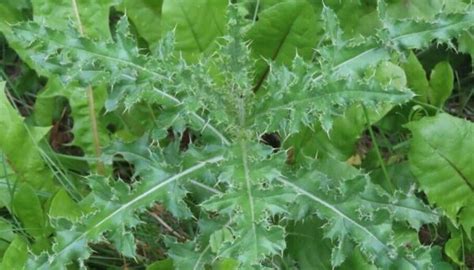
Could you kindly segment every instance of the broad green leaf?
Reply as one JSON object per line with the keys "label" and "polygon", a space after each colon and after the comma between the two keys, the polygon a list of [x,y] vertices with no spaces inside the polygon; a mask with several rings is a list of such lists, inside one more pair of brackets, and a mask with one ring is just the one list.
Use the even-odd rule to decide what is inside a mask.
{"label": "broad green leaf", "polygon": [[81,210],[77,204],[73,201],[64,189],[60,189],[55,195],[52,200],[50,204],[48,215],[51,219],[58,219],[63,218],[74,222],[80,219],[81,214]]}
{"label": "broad green leaf", "polygon": [[461,211],[459,215],[459,221],[470,240],[472,240],[473,235],[474,223],[474,199],[470,204],[470,205],[465,206]]}
{"label": "broad green leaf", "polygon": [[428,81],[425,70],[413,52],[411,52],[407,60],[403,65],[405,71],[408,79],[408,85],[417,95],[417,99],[423,102],[431,104],[435,106],[440,107],[444,105],[444,103],[451,94],[454,87],[454,76],[453,71],[450,65],[447,61],[439,62],[431,72],[430,81]]}
{"label": "broad green leaf", "polygon": [[[288,229],[288,234],[287,238],[288,246],[287,252],[297,263],[300,270],[310,270],[314,269],[329,270],[334,269],[331,264],[331,260],[336,260],[339,252],[333,252],[332,249],[333,244],[329,239],[324,239],[324,222],[316,218],[311,218],[292,224],[291,223]],[[352,269],[361,270],[363,269],[372,270],[376,268],[368,262],[359,251],[355,251],[351,254],[350,254],[344,263],[337,268],[340,269]],[[346,248],[354,247],[352,245],[348,245]]]}
{"label": "broad green leaf", "polygon": [[423,102],[428,102],[429,94],[431,91],[429,83],[425,71],[423,67],[414,53],[410,52],[406,62],[401,66],[404,68],[408,81],[408,85],[413,92],[417,94],[416,99],[417,99]]}
{"label": "broad green leaf", "polygon": [[[330,0],[323,3],[335,11],[340,20],[340,26],[343,32],[343,36],[345,39],[358,38],[359,35],[366,36],[372,35],[375,31],[381,27],[380,19],[376,11],[377,5],[376,1],[368,1],[364,2],[360,1],[339,1]],[[321,1],[315,0],[309,0],[316,5],[321,5]]]}
{"label": "broad green leaf", "polygon": [[464,266],[463,257],[463,242],[462,237],[458,232],[451,234],[451,238],[447,241],[444,247],[444,250],[447,256],[452,260],[459,266]]}
{"label": "broad green leaf", "polygon": [[[367,122],[365,118],[363,107],[357,104],[348,108],[346,112],[341,116],[335,117],[332,129],[328,134],[320,125],[313,128],[306,127],[290,138],[286,141],[285,145],[294,148],[290,151],[294,151],[294,161],[298,163],[308,157],[313,157],[317,156],[323,159],[329,157],[342,161],[348,160],[352,156],[356,154],[357,142],[367,127]],[[370,124],[373,124],[380,120],[393,106],[388,104],[369,111]]]}
{"label": "broad green leaf", "polygon": [[[7,220],[3,218],[0,218],[0,258],[3,258],[4,254],[8,247],[10,242],[14,241],[15,235],[14,230],[12,224]],[[1,259],[0,261],[0,267],[1,265]]]}
{"label": "broad green leaf", "polygon": [[450,64],[446,60],[437,64],[431,72],[430,79],[430,84],[432,91],[430,95],[430,103],[435,106],[439,107],[443,106],[445,102],[451,95],[452,91],[454,87],[454,74]]}
{"label": "broad green leaf", "polygon": [[213,266],[213,270],[235,270],[239,269],[238,266],[238,261],[234,259],[230,259],[228,258],[226,259],[222,259],[216,262]]}
{"label": "broad green leaf", "polygon": [[173,265],[173,261],[170,259],[165,259],[167,260],[163,260],[157,261],[147,266],[146,270],[174,270]]}
{"label": "broad green leaf", "polygon": [[0,3],[0,31],[4,32],[8,31],[8,24],[16,23],[17,22],[26,19],[26,17],[22,13],[20,9],[21,5],[23,4],[13,3],[13,1],[2,1],[2,3]]}
{"label": "broad green leaf", "polygon": [[417,178],[421,188],[426,194],[430,202],[443,210],[454,224],[459,224],[458,215],[460,209],[471,204],[474,193],[474,169],[472,157],[472,153],[474,153],[474,124],[462,119],[451,116],[447,114],[440,114],[434,117],[426,117],[419,121],[410,123],[406,126],[412,131],[413,137],[411,144],[409,155],[410,166],[412,171]]}
{"label": "broad green leaf", "polygon": [[[458,48],[461,52],[466,53],[471,55],[471,59],[474,59],[474,35],[473,31],[467,31],[461,35],[458,39],[459,44],[458,47]],[[474,62],[471,64],[474,65]]]}
{"label": "broad green leaf", "polygon": [[34,19],[39,22],[45,23],[51,27],[64,30],[72,23],[77,30],[92,38],[99,39],[110,39],[109,22],[109,9],[115,0],[102,0],[98,1],[90,0],[32,0]]}
{"label": "broad green leaf", "polygon": [[226,9],[228,4],[228,0],[164,0],[162,11],[162,34],[174,30],[176,35],[176,41],[175,48],[176,52],[181,53],[185,59],[192,61],[197,60],[199,55],[203,53],[210,53],[217,48],[216,38],[224,36],[225,31],[225,19]]}
{"label": "broad green leaf", "polygon": [[404,89],[407,85],[407,80],[406,75],[403,69],[399,66],[389,61],[385,61],[378,64],[375,70],[375,79],[384,85],[390,85],[398,89]]}
{"label": "broad green leaf", "polygon": [[148,43],[153,53],[157,46],[161,37],[161,25],[162,7],[164,0],[123,0],[123,9],[125,13],[133,23],[141,37],[143,37]]}
{"label": "broad green leaf", "polygon": [[438,246],[434,246],[431,252],[434,263],[433,266],[434,266],[434,270],[452,270],[454,269],[452,264],[447,262],[446,261],[444,257],[444,253],[442,252],[442,248]]}
{"label": "broad green leaf", "polygon": [[42,208],[41,203],[33,188],[27,184],[21,184],[15,191],[12,201],[13,212],[18,218],[21,222],[26,232],[35,237],[36,238],[40,238],[47,235],[47,221]]}
{"label": "broad green leaf", "polygon": [[291,62],[297,54],[304,59],[311,59],[313,53],[313,49],[316,43],[320,29],[316,21],[317,17],[313,9],[310,4],[303,0],[295,1],[282,1],[278,4],[272,6],[259,14],[259,20],[250,29],[246,36],[249,40],[252,53],[257,62],[255,71],[257,84],[255,90],[261,86],[267,75],[270,68],[266,60],[282,64],[291,64]]}
{"label": "broad green leaf", "polygon": [[0,151],[0,208],[7,207],[5,206],[10,206],[11,202],[11,195],[13,192],[13,188],[15,185],[15,174],[9,165],[5,155]]}
{"label": "broad green leaf", "polygon": [[315,218],[311,218],[300,222],[295,222],[289,225],[287,231],[288,234],[286,239],[288,247],[287,250],[288,254],[297,262],[301,270],[320,269],[333,269],[331,262],[332,245],[330,241],[324,238],[324,233],[322,228],[324,224],[323,222]]}
{"label": "broad green leaf", "polygon": [[26,263],[28,256],[27,244],[25,240],[23,240],[20,236],[16,236],[7,249],[0,264],[0,269],[12,269],[19,270],[26,269]]}
{"label": "broad green leaf", "polygon": [[17,176],[18,181],[28,183],[37,190],[54,190],[53,176],[50,170],[43,161],[40,149],[38,143],[42,137],[44,137],[50,128],[39,128],[29,127],[23,122],[23,118],[19,116],[18,112],[13,108],[7,98],[3,83],[0,83],[0,126],[3,128],[0,134],[0,149],[5,155]]}
{"label": "broad green leaf", "polygon": [[[29,1],[21,0],[17,1],[13,0],[6,0],[0,2],[0,33],[4,35],[8,39],[12,37],[12,33],[10,25],[28,19],[28,17],[23,10],[28,8],[30,4]],[[27,52],[19,47],[14,48],[18,54],[27,56]],[[13,47],[11,43],[9,45]]]}

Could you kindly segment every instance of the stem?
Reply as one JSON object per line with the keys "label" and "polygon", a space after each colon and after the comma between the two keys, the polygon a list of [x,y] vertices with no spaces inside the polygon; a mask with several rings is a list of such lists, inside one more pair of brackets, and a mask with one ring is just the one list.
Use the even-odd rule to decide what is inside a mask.
{"label": "stem", "polygon": [[377,157],[381,166],[381,167],[387,186],[390,190],[392,193],[395,189],[395,187],[393,184],[386,168],[385,163],[383,159],[377,142],[371,125],[370,122],[369,116],[366,108],[363,104],[362,106],[364,111],[364,114],[366,119],[367,127],[377,155]]}
{"label": "stem", "polygon": [[428,103],[424,102],[414,99],[411,101],[417,104],[434,110],[438,113],[443,112],[443,108],[439,107],[437,107]]}
{"label": "stem", "polygon": [[105,167],[103,163],[100,159],[100,158],[102,154],[99,135],[97,122],[96,115],[95,105],[92,88],[90,85],[86,90],[87,94],[88,102],[89,114],[91,122],[91,127],[93,135],[93,140],[95,155],[97,159],[97,172],[100,176],[105,174]]}
{"label": "stem", "polygon": [[[101,151],[100,138],[99,138],[97,122],[95,104],[92,87],[88,86],[86,90],[87,94],[87,98],[89,111],[89,115],[91,124],[91,128],[93,137],[93,142],[95,155],[97,159],[97,173],[100,175],[105,175],[105,168],[104,164],[100,159],[102,153]],[[78,6],[76,0],[71,0],[72,6],[77,23],[78,30],[81,36],[85,35],[82,23],[79,14]]]}
{"label": "stem", "polygon": [[255,211],[255,205],[252,188],[253,188],[250,173],[247,150],[246,140],[245,136],[247,136],[242,132],[244,131],[246,118],[245,105],[243,94],[238,100],[238,110],[240,127],[241,131],[240,138],[240,144],[242,159],[243,172],[245,180],[245,184],[246,192],[249,202],[250,213],[252,229],[253,237],[253,249],[257,254],[259,250],[257,243],[258,243],[258,239],[256,225],[257,221]]}
{"label": "stem", "polygon": [[252,23],[254,24],[255,23],[257,19],[258,13],[260,6],[260,0],[257,0],[256,6],[254,11]]}
{"label": "stem", "polygon": [[186,237],[181,235],[177,232],[161,218],[157,215],[154,213],[149,211],[148,214],[158,221],[166,230],[170,232],[179,239],[183,240],[187,240],[187,238]]}

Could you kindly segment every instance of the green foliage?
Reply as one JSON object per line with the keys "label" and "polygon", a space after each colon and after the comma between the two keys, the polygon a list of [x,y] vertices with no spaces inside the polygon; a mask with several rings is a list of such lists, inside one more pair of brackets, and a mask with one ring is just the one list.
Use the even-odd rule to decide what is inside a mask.
{"label": "green foliage", "polygon": [[437,64],[432,71],[430,77],[430,82],[427,78],[424,69],[414,54],[410,53],[407,62],[403,65],[408,77],[408,84],[418,96],[417,97],[420,101],[431,104],[437,107],[442,107],[451,94],[454,87],[454,76],[453,71],[449,63],[445,61]]}
{"label": "green foliage", "polygon": [[258,14],[258,20],[249,30],[246,37],[252,41],[251,48],[253,54],[257,60],[255,71],[257,80],[256,88],[260,87],[269,71],[268,60],[280,64],[290,64],[297,54],[308,60],[312,57],[314,47],[320,35],[320,27],[316,22],[317,16],[307,1],[283,1],[264,10]]}
{"label": "green foliage", "polygon": [[3,269],[24,269],[28,255],[27,244],[20,236],[16,236],[14,240],[10,244],[8,248],[3,256],[0,266]]}
{"label": "green foliage", "polygon": [[[32,0],[33,12],[35,21],[41,22],[56,28],[64,30],[68,28],[71,22],[76,29],[82,28],[85,33],[92,38],[98,38],[102,39],[110,37],[109,24],[109,9],[114,0],[93,1],[89,0],[72,0],[74,1],[64,0],[47,1],[41,0]],[[64,23],[69,21],[70,23]]]}
{"label": "green foliage", "polygon": [[126,13],[129,18],[134,24],[137,30],[141,37],[145,39],[148,43],[150,47],[152,52],[153,52],[158,44],[161,37],[161,21],[163,0],[155,1],[157,0],[124,0],[122,8],[124,13]]}
{"label": "green foliage", "polygon": [[[403,109],[414,110],[410,101],[441,110],[453,93],[455,66],[442,60],[429,73],[414,53],[442,43],[454,48],[458,38],[460,51],[468,51],[468,32],[474,30],[474,6],[461,1],[431,1],[432,5],[400,1],[264,1],[189,0],[139,1],[33,0],[31,21],[10,4],[0,4],[0,14],[13,10],[0,24],[10,47],[47,83],[36,96],[32,115],[21,117],[11,90],[0,84],[0,150],[3,166],[0,170],[0,205],[9,216],[0,222],[0,252],[2,269],[86,269],[96,260],[93,254],[112,250],[125,260],[147,264],[149,269],[438,269],[451,266],[442,257],[440,247],[432,247],[418,235],[448,219],[454,226],[442,252],[455,264],[464,266],[464,235],[472,241],[473,215],[472,123],[443,113],[407,124],[412,136],[407,161],[429,203],[425,204],[406,165],[392,160],[405,158],[379,148],[377,136],[383,136],[383,130],[370,128],[393,114],[404,114]],[[162,225],[154,237],[139,235],[149,215]],[[367,127],[375,148],[364,157],[357,145]],[[59,141],[64,146],[77,146],[81,152],[55,152],[50,146]],[[153,242],[161,255],[147,261],[145,248]],[[379,165],[352,167],[351,155]],[[108,18],[111,7],[126,14],[118,20]],[[68,142],[61,141],[61,134],[71,132],[73,136]],[[88,162],[90,169],[73,163]],[[384,163],[393,161],[393,167],[387,170]],[[73,160],[66,167],[64,159]],[[66,124],[67,132],[58,129]]]}
{"label": "green foliage", "polygon": [[[446,114],[439,114],[438,116],[430,118],[425,118],[417,122],[409,123],[409,127],[413,134],[412,144],[409,155],[410,165],[422,188],[427,195],[430,201],[442,209],[455,225],[466,225],[465,230],[468,235],[471,235],[473,216],[468,214],[473,203],[473,198],[474,169],[472,165],[472,152],[474,149],[474,140],[472,135],[474,131],[474,124],[453,117]],[[460,215],[463,211],[468,211]]]}
{"label": "green foliage", "polygon": [[38,190],[52,190],[54,185],[53,180],[53,175],[44,162],[42,158],[42,154],[37,145],[41,138],[45,136],[49,128],[28,127],[15,109],[11,105],[4,90],[4,83],[0,83],[0,123],[3,129],[0,135],[0,148],[6,157],[17,177],[18,181],[26,182]]}
{"label": "green foliage", "polygon": [[212,51],[212,49],[216,47],[217,43],[215,43],[217,37],[223,37],[225,29],[225,12],[228,0],[178,0],[176,1],[164,1],[162,8],[161,30],[164,34],[174,30],[176,35],[175,46],[176,51],[181,54],[187,60],[196,60],[201,53]]}

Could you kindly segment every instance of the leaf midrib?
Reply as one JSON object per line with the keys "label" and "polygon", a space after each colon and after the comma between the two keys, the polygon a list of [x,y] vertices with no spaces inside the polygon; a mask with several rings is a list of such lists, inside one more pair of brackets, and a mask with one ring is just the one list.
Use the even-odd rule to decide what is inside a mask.
{"label": "leaf midrib", "polygon": [[[324,207],[335,213],[335,214],[348,221],[368,235],[371,238],[378,242],[387,252],[391,250],[386,244],[370,231],[362,225],[357,222],[338,209],[322,199],[300,187],[297,185],[282,177],[277,177],[276,180],[287,186],[292,187],[295,191],[300,193],[318,203]],[[406,261],[413,265],[418,269],[418,268],[415,262],[403,255],[403,257]],[[389,256],[387,257],[392,260]]]}
{"label": "leaf midrib", "polygon": [[[394,96],[392,95],[403,96],[411,93],[410,92],[396,91],[373,92],[369,91],[360,90],[345,88],[344,87],[341,91],[337,92],[327,92],[319,93],[315,96],[310,97],[306,97],[302,99],[294,100],[293,99],[291,103],[296,105],[297,104],[305,103],[314,101],[315,98],[320,97],[335,95],[345,92],[350,92],[366,94],[368,93],[371,94],[383,95]],[[263,112],[258,113],[253,116],[253,118],[257,119],[266,114],[267,114],[272,111],[276,111],[284,109],[288,109],[290,108],[287,103],[283,105],[277,106],[271,106],[273,107],[267,109]]]}
{"label": "leaf midrib", "polygon": [[[71,50],[76,50],[84,52],[89,54],[95,57],[102,58],[110,61],[124,64],[138,69],[155,76],[160,79],[168,80],[169,78],[148,69],[138,64],[125,60],[117,58],[112,57],[104,54],[100,54],[84,48],[83,47],[71,46],[68,45],[53,39],[48,39],[48,43],[49,42],[53,43],[59,47],[63,47],[67,48]],[[199,122],[204,125],[203,130],[208,129],[221,139],[221,142],[225,145],[230,145],[230,141],[217,129],[211,124],[195,112],[190,112],[190,115]],[[182,104],[182,101],[171,95],[158,89],[154,88],[154,91],[166,98],[173,103],[177,105]],[[21,29],[24,31],[32,33],[32,31],[28,29]],[[59,32],[54,30],[48,29],[50,31]],[[38,26],[35,22],[32,25]],[[82,40],[87,40],[86,38]]]}
{"label": "leaf midrib", "polygon": [[189,18],[187,12],[186,13],[183,7],[182,1],[179,1],[178,5],[180,10],[183,15],[185,20],[198,48],[201,53],[204,51],[204,50],[201,44],[200,43],[198,35],[195,30],[193,26],[194,25]]}
{"label": "leaf midrib", "polygon": [[[283,36],[278,44],[278,45],[271,58],[272,61],[275,61],[279,54],[289,35],[296,21],[300,16],[303,10],[303,6],[301,6],[291,23],[286,30],[285,34]],[[265,80],[270,70],[270,67],[267,63],[265,69],[254,88],[254,92],[257,92],[260,88]]]}
{"label": "leaf midrib", "polygon": [[463,181],[470,190],[474,193],[474,186],[471,182],[469,178],[465,175],[464,174],[461,169],[458,168],[454,162],[453,162],[439,150],[436,146],[432,145],[431,143],[427,141],[427,145],[439,156],[453,168],[453,169]]}
{"label": "leaf midrib", "polygon": [[141,194],[140,194],[111,213],[106,216],[95,224],[64,247],[59,251],[56,252],[52,255],[53,259],[57,258],[70,247],[80,240],[88,236],[90,232],[95,230],[119,213],[125,210],[130,207],[135,203],[149,196],[153,193],[170,183],[175,181],[204,167],[209,164],[217,163],[225,159],[223,155],[219,155],[198,163],[195,165],[167,179]]}

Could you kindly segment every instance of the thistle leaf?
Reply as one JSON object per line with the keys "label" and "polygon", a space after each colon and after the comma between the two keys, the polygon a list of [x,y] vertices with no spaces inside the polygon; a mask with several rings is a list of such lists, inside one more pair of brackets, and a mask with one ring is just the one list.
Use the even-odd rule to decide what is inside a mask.
{"label": "thistle leaf", "polygon": [[[41,255],[37,258],[30,258],[27,266],[33,269],[65,269],[73,260],[81,262],[89,257],[91,253],[88,243],[101,241],[105,232],[112,232],[111,239],[118,250],[130,256],[135,256],[133,235],[125,231],[125,228],[135,227],[139,222],[134,213],[143,211],[154,202],[161,199],[162,190],[176,181],[209,165],[222,161],[224,156],[216,156],[206,160],[201,161],[173,175],[163,171],[159,178],[145,179],[131,188],[121,181],[113,183],[108,179],[101,177],[92,177],[88,179],[92,192],[85,200],[83,207],[90,209],[89,213],[83,217],[80,222],[57,228],[56,243],[53,247],[53,253]],[[120,232],[124,238],[115,236]]]}
{"label": "thistle leaf", "polygon": [[[116,36],[116,42],[95,41],[80,37],[73,31],[59,31],[48,28],[33,22],[25,23],[13,27],[16,34],[9,40],[15,47],[23,48],[31,53],[31,58],[39,74],[49,76],[56,73],[61,81],[65,86],[76,83],[82,86],[102,86],[106,81],[112,88],[105,106],[106,110],[111,111],[116,110],[122,102],[128,111],[134,104],[144,100],[150,104],[160,104],[167,107],[178,108],[182,115],[189,118],[192,124],[202,128],[204,132],[212,134],[224,143],[228,143],[227,138],[206,120],[194,112],[197,108],[177,98],[182,94],[197,92],[198,87],[190,82],[189,74],[194,74],[190,67],[173,56],[173,40],[172,36],[165,37],[158,47],[156,57],[142,55],[128,31],[128,23],[125,18],[120,21]],[[189,105],[191,110],[184,108]]]}
{"label": "thistle leaf", "polygon": [[[332,251],[339,259],[331,261],[334,268],[342,263],[353,250],[343,248],[354,241],[366,257],[377,266],[382,268],[402,263],[411,269],[416,269],[426,267],[431,264],[431,260],[426,260],[421,258],[428,256],[428,250],[422,247],[416,242],[410,243],[417,247],[411,250],[406,247],[404,243],[396,243],[393,238],[394,234],[393,219],[402,221],[409,222],[416,228],[421,224],[438,222],[437,216],[433,213],[416,198],[407,198],[399,202],[379,187],[371,183],[366,175],[357,175],[357,171],[346,164],[333,161],[331,170],[338,169],[330,174],[335,174],[345,168],[350,171],[343,179],[337,180],[310,165],[296,174],[291,176],[292,180],[287,177],[278,177],[277,181],[292,189],[300,198],[295,200],[296,204],[294,216],[299,219],[313,213],[327,222],[324,227],[324,236],[338,243]],[[416,256],[417,260],[412,260],[412,256]],[[413,210],[412,203],[417,205]],[[418,216],[418,211],[423,214]]]}
{"label": "thistle leaf", "polygon": [[305,63],[302,59],[296,57],[291,70],[285,67],[274,67],[268,80],[268,91],[261,97],[262,101],[256,107],[253,122],[261,132],[268,130],[272,131],[277,130],[286,135],[290,135],[299,130],[303,126],[311,126],[315,123],[314,119],[318,119],[326,133],[331,129],[334,116],[344,113],[347,107],[356,104],[365,105],[369,108],[381,103],[394,105],[403,103],[411,99],[414,95],[407,89],[400,89],[389,85],[385,86],[373,80],[346,79],[331,77],[324,81],[321,76],[314,77],[315,67]]}

